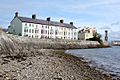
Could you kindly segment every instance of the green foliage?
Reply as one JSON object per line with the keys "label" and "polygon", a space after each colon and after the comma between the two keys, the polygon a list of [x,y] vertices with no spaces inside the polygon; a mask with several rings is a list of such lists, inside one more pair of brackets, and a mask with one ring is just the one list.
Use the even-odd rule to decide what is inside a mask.
{"label": "green foliage", "polygon": [[101,44],[103,44],[102,40],[101,39],[102,36],[98,33],[96,33],[98,32],[94,33],[94,37],[87,40],[93,41],[97,41]]}

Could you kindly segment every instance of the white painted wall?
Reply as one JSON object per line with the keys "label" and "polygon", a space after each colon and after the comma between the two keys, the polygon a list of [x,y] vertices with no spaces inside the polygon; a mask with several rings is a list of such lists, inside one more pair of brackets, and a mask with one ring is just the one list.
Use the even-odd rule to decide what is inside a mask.
{"label": "white painted wall", "polygon": [[[22,22],[22,32],[23,36],[28,35],[28,37],[35,38],[41,38],[41,31],[42,29],[47,30],[45,29],[44,28],[45,26],[40,24],[28,23],[24,22],[23,24]],[[26,29],[29,31],[27,32],[23,31]],[[38,30],[38,32],[37,33],[34,31]],[[45,36],[46,36],[46,34],[42,34]],[[41,27],[43,26],[43,28]]]}
{"label": "white painted wall", "polygon": [[[12,21],[10,26],[12,27],[9,28],[9,32],[15,34],[19,35],[20,34],[23,36],[27,36],[33,38],[39,38],[44,37],[42,38],[48,37],[46,38],[51,38],[56,39],[54,38],[65,39],[70,39],[75,40],[73,39],[77,40],[78,38],[78,34],[77,29],[65,28],[67,27],[54,26],[48,25],[50,26],[46,25],[38,24],[33,23],[21,22],[17,17]],[[41,33],[41,29],[42,30],[46,31],[43,33]],[[58,30],[58,34],[56,36],[56,30]],[[35,30],[38,30],[38,33],[35,33]],[[51,34],[51,29],[53,30],[52,33],[54,34]],[[66,34],[64,34],[65,31]],[[31,33],[30,31],[31,29]],[[33,33],[32,31],[33,29]],[[28,31],[25,31],[26,30]]]}

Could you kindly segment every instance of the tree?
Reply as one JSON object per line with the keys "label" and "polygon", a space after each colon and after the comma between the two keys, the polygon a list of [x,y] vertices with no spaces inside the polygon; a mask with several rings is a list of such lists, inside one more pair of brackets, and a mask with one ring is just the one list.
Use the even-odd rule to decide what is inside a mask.
{"label": "tree", "polygon": [[101,44],[103,44],[101,37],[103,37],[98,33],[97,32],[93,34],[93,38],[87,39],[93,41],[97,41]]}

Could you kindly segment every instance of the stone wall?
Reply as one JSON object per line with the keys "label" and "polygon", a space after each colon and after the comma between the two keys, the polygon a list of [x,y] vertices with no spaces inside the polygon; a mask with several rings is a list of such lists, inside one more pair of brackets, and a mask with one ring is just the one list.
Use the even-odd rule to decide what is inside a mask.
{"label": "stone wall", "polygon": [[40,49],[65,49],[63,50],[70,49],[74,49],[87,48],[98,47],[100,44],[98,42],[94,41],[86,41],[72,40],[68,40],[52,39],[36,39],[25,37],[15,35],[9,34],[3,33],[5,32],[0,32],[0,53],[9,52],[17,52],[25,50]]}

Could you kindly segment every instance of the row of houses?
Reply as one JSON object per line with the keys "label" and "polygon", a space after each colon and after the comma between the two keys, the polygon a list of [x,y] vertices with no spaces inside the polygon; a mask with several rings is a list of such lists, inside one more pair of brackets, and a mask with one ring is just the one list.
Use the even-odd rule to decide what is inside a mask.
{"label": "row of houses", "polygon": [[17,13],[16,11],[15,16],[11,22],[9,27],[8,28],[8,32],[13,34],[27,37],[36,38],[43,38],[47,39],[50,38],[57,39],[55,38],[60,39],[69,39],[74,40],[83,39],[81,40],[87,39],[93,37],[93,33],[97,31],[96,30],[94,27],[94,29],[90,28],[85,28],[85,26],[82,30],[82,28],[78,28],[74,26],[73,22],[71,22],[68,24],[69,23],[64,23],[64,20],[60,20],[59,22],[53,21],[52,22],[50,17],[46,18],[46,20],[38,19],[37,18],[35,14],[33,14],[31,18],[19,16],[18,11]]}

